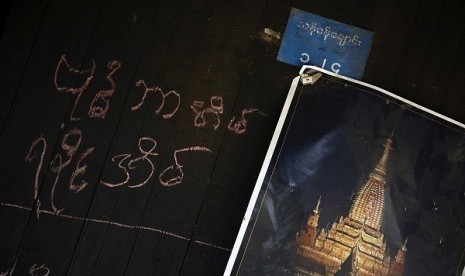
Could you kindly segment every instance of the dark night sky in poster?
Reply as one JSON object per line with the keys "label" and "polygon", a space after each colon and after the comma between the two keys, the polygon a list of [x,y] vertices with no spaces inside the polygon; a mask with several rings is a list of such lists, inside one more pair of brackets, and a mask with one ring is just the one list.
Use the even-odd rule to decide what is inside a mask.
{"label": "dark night sky in poster", "polygon": [[[296,253],[295,234],[303,228],[308,217],[321,194],[321,208],[319,227],[329,229],[332,223],[338,221],[340,216],[347,216],[358,189],[362,186],[380,158],[384,149],[383,144],[393,131],[394,148],[389,157],[387,171],[384,214],[381,231],[385,236],[387,251],[392,260],[407,236],[409,241],[404,275],[455,275],[463,266],[461,260],[465,245],[465,138],[463,131],[446,125],[439,119],[383,96],[379,92],[324,78],[314,85],[298,89],[295,96],[296,108],[288,113],[288,122],[283,131],[287,133],[283,144],[275,149],[280,152],[277,164],[271,163],[268,170],[269,179],[267,191],[255,222],[250,222],[249,227],[255,225],[250,237],[244,237],[243,245],[250,238],[244,255],[238,257],[240,264],[238,275],[294,275],[293,266],[306,264]],[[337,275],[350,275],[350,256]],[[263,199],[259,198],[256,206],[260,206]]]}

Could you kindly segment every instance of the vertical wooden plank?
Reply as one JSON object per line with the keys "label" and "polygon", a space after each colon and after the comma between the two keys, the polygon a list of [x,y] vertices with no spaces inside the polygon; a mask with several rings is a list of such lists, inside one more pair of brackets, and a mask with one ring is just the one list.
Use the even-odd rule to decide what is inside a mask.
{"label": "vertical wooden plank", "polygon": [[[165,147],[173,140],[174,124],[178,115],[172,119],[164,120],[154,112],[159,100],[149,95],[140,112],[125,116],[120,123],[121,132],[117,133],[116,141],[110,156],[126,151],[128,147],[127,140],[133,149],[129,153],[137,153],[137,138],[142,137],[153,137],[157,142],[158,157],[154,157],[155,167],[154,174],[149,183],[137,190],[122,186],[112,192],[103,188],[95,199],[89,216],[100,218],[107,216],[114,220],[133,225],[142,225],[149,228],[172,232],[166,221],[176,216],[171,213],[182,207],[172,210],[174,202],[182,200],[177,198],[176,189],[163,188],[158,184],[157,176],[165,167],[160,168],[159,159],[165,158],[172,164],[173,149]],[[136,79],[145,79],[148,85],[156,85],[165,90],[174,89],[184,98],[185,85],[196,56],[196,46],[202,39],[213,1],[193,1],[189,3],[162,1],[155,20],[157,25],[144,57],[145,61],[136,74]],[[81,263],[95,273],[101,274],[126,272],[131,274],[132,269],[142,269],[147,273],[151,269],[150,265],[157,257],[147,258],[148,254],[158,254],[170,260],[157,269],[162,273],[171,274],[178,270],[185,250],[184,240],[171,236],[144,229],[134,229],[121,236],[121,230],[108,225],[103,232],[96,227],[89,225],[82,236],[93,236],[93,241],[79,247],[75,263]],[[136,104],[141,97],[141,88],[132,89],[136,96],[130,98],[127,108]],[[141,258],[137,255],[141,236],[147,236],[151,242],[141,244],[145,249]],[[134,124],[130,128],[136,131],[128,141],[125,126],[129,124]],[[132,260],[150,262],[142,267],[132,266]],[[82,265],[74,265],[74,273],[83,272]],[[92,254],[97,262],[88,262],[88,254]],[[183,229],[177,224],[174,232],[183,233]],[[111,176],[105,170],[102,177]],[[135,114],[140,114],[139,119],[131,117]],[[154,56],[160,60],[150,60]],[[116,166],[108,159],[107,163]],[[119,254],[108,254],[115,251]],[[176,13],[179,17],[171,17]]]}
{"label": "vertical wooden plank", "polygon": [[[113,138],[128,97],[129,91],[133,84],[134,72],[140,61],[140,55],[145,43],[154,7],[149,3],[135,8],[128,3],[118,2],[109,5],[94,5],[87,8],[97,11],[98,19],[93,22],[92,34],[83,59],[90,61],[94,59],[97,66],[92,84],[86,94],[83,94],[74,114],[81,120],[68,122],[65,127],[65,132],[78,127],[82,132],[82,141],[81,146],[72,163],[72,169],[63,173],[56,192],[55,201],[58,208],[64,208],[60,216],[51,218],[49,233],[45,240],[47,246],[40,251],[41,258],[55,265],[54,269],[62,274],[70,273],[70,264],[73,255],[81,239],[85,241],[87,237],[81,235],[96,190],[98,186],[105,161],[108,157]],[[114,72],[113,77],[115,84],[115,93],[109,100],[108,111],[104,119],[90,116],[88,111],[97,92],[103,90],[111,88],[111,84],[106,78],[112,69],[107,66],[121,62],[121,68]],[[87,165],[86,171],[77,178],[76,182],[86,181],[90,184],[77,194],[69,190],[67,181],[74,169],[79,163],[78,159],[83,153],[94,148],[81,165]],[[81,19],[88,15],[87,10],[76,10],[77,16],[73,21],[78,23]],[[63,154],[63,150],[59,150],[57,154]],[[120,257],[115,252],[115,258]],[[32,236],[35,230],[31,230]]]}
{"label": "vertical wooden plank", "polygon": [[[33,3],[16,3],[13,8],[9,23],[6,24],[5,35],[2,40],[0,51],[2,74],[0,83],[0,87],[3,92],[3,99],[0,105],[0,118],[1,122],[0,139],[5,146],[5,140],[16,141],[20,140],[22,136],[5,138],[6,121],[10,116],[15,103],[18,104],[15,100],[18,96],[21,83],[29,64],[32,49],[36,41],[39,26],[43,20],[47,5],[47,1],[38,1]],[[8,195],[10,187],[16,183],[10,182],[12,178],[12,174],[24,156],[19,156],[25,152],[18,152],[18,146],[10,144],[8,147],[4,147],[3,153],[9,158],[0,164],[0,195],[2,202]],[[10,261],[13,257],[11,244],[20,238],[21,232],[19,228],[15,234],[15,238],[7,239],[0,244],[5,244],[5,249],[0,254],[0,260],[6,260]],[[11,220],[7,219],[11,225],[21,225],[24,221],[24,217],[12,216]],[[2,205],[0,208],[0,219],[5,213],[5,209]],[[15,126],[10,121],[10,128],[22,128],[25,126]],[[34,9],[34,11],[30,10],[25,14],[21,12],[24,9]],[[5,229],[7,224],[3,224],[5,225],[1,231]]]}
{"label": "vertical wooden plank", "polygon": [[2,73],[0,77],[0,87],[3,97],[0,106],[0,133],[3,133],[4,125],[9,113],[26,67],[28,63],[33,46],[44,16],[48,1],[20,2],[12,3],[8,1],[6,5],[2,8],[2,21],[0,25],[2,31],[1,35],[2,39],[0,45],[0,69]]}
{"label": "vertical wooden plank", "polygon": [[338,20],[340,15],[343,10],[342,8],[343,4],[343,0],[338,0],[328,1],[318,0],[316,1],[310,1],[312,2],[304,1],[295,1],[291,2],[294,7],[294,3],[297,8],[301,7],[305,10],[309,12],[335,20]]}
{"label": "vertical wooden plank", "polygon": [[344,0],[346,1],[342,1],[341,6],[337,8],[338,14],[338,20],[345,23],[364,29],[371,31],[370,20],[374,11],[375,7],[377,1],[368,0],[364,0],[350,1]]}
{"label": "vertical wooden plank", "polygon": [[[423,56],[423,60],[418,62],[415,68],[409,69],[420,72],[421,76],[415,75],[417,82],[414,90],[408,92],[412,99],[430,108],[446,115],[463,121],[463,107],[465,103],[465,98],[464,94],[460,92],[465,84],[462,71],[465,60],[465,56],[463,52],[463,35],[465,31],[464,17],[462,15],[465,11],[464,7],[453,1],[444,3],[444,9],[436,9],[435,11],[441,19],[436,22],[433,41],[427,47],[427,54]],[[416,80],[409,75],[407,75],[408,80]]]}
{"label": "vertical wooden plank", "polygon": [[[210,176],[210,182],[206,188],[204,196],[198,208],[199,213],[196,219],[194,228],[181,272],[184,276],[193,272],[197,274],[221,274],[230,251],[223,247],[215,248],[219,241],[213,235],[222,230],[221,217],[217,214],[223,209],[221,196],[217,198],[222,193],[227,194],[228,188],[226,184],[218,181],[218,171],[231,170],[242,161],[232,158],[235,152],[239,154],[242,149],[240,145],[241,135],[231,135],[231,130],[226,128],[232,117],[240,118],[243,109],[253,107],[259,107],[261,103],[253,102],[255,91],[249,97],[240,97],[242,84],[251,55],[258,36],[258,25],[261,20],[265,5],[264,1],[245,1],[241,3],[235,2],[235,12],[231,14],[232,6],[228,1],[221,1],[216,5],[211,20],[211,27],[205,36],[209,37],[216,34],[208,44],[224,46],[217,52],[218,56],[213,56],[208,48],[201,56],[202,60],[206,61],[211,70],[207,76],[209,87],[202,87],[203,83],[198,81],[190,87],[198,86],[197,91],[205,90],[209,91],[209,95],[219,95],[223,97],[224,103],[224,111],[221,117],[221,124],[216,133],[212,134],[211,130],[198,130],[200,139],[213,145],[218,156]],[[249,128],[260,128],[260,122],[267,118],[259,114],[255,119],[253,114],[249,119]],[[216,262],[211,260],[221,260]]]}
{"label": "vertical wooden plank", "polygon": [[[86,140],[83,150],[90,147],[94,148],[92,155],[87,158],[88,169],[82,177],[90,184],[86,189],[76,194],[70,192],[67,186],[63,186],[61,195],[57,197],[57,202],[61,202],[67,213],[78,218],[68,224],[74,223],[74,227],[69,231],[73,235],[63,243],[57,243],[51,239],[48,245],[49,249],[43,253],[45,259],[61,261],[67,274],[81,275],[86,273],[95,272],[96,267],[95,263],[100,261],[99,256],[102,252],[98,250],[92,251],[88,249],[89,242],[94,242],[93,246],[97,246],[102,242],[110,238],[109,225],[104,223],[110,219],[118,221],[110,211],[102,217],[93,215],[94,202],[108,204],[108,209],[115,208],[112,201],[97,202],[102,199],[99,195],[101,191],[101,182],[106,176],[104,167],[113,157],[112,149],[117,133],[121,132],[120,125],[123,116],[127,116],[130,109],[128,103],[134,82],[134,75],[140,64],[142,53],[150,33],[153,15],[156,9],[157,2],[145,1],[139,5],[123,1],[117,2],[106,2],[101,10],[101,17],[95,27],[95,36],[88,49],[88,57],[94,58],[100,69],[96,76],[96,87],[93,92],[82,96],[82,103],[75,112],[86,118],[76,124],[81,129]],[[121,68],[115,70],[112,77],[115,83],[115,94],[109,99],[109,110],[104,118],[91,118],[89,114],[89,107],[97,91],[111,88],[111,84],[106,78],[113,69],[112,64],[120,64]],[[121,251],[122,247],[117,250],[103,252],[112,260],[119,260],[104,268],[117,270],[122,268],[115,265],[123,263],[126,253]],[[129,229],[117,229],[118,237],[125,239]],[[90,260],[84,266],[75,261],[84,255]],[[135,152],[134,144],[127,144],[124,151]],[[55,255],[54,248],[63,248],[60,256]],[[115,201],[119,200],[118,194],[108,191]],[[98,235],[93,236],[94,232],[103,233],[103,237]],[[132,128],[126,129],[132,138]],[[61,229],[54,230],[59,233]]]}
{"label": "vertical wooden plank", "polygon": [[[228,44],[225,40],[235,13],[218,21],[218,16],[226,9],[231,9],[236,3],[223,1],[219,3],[209,2],[213,9],[208,17],[208,28],[204,29],[202,33],[193,31],[192,26],[201,26],[195,18],[195,24],[187,24],[191,28],[178,31],[178,38],[183,39],[193,36],[191,40],[202,39],[198,48],[194,48],[195,59],[187,59],[190,68],[188,74],[182,72],[178,73],[180,68],[184,71],[185,66],[167,66],[161,78],[161,82],[172,83],[183,83],[183,104],[177,116],[171,138],[166,142],[168,151],[166,155],[160,159],[161,170],[173,162],[172,152],[179,148],[196,145],[210,148],[213,152],[205,156],[195,153],[187,153],[180,158],[185,168],[185,178],[182,184],[172,187],[162,187],[157,190],[158,194],[154,194],[151,201],[155,203],[155,207],[149,206],[144,221],[158,221],[163,222],[163,228],[170,232],[174,232],[188,239],[192,238],[191,233],[198,215],[200,205],[210,184],[209,175],[213,166],[218,144],[221,138],[221,133],[220,129],[224,130],[224,120],[216,132],[210,123],[203,129],[197,129],[194,125],[194,114],[190,107],[194,101],[199,100],[204,101],[208,106],[211,96],[219,95],[224,97],[225,110],[230,91],[228,81],[218,85],[215,74],[222,69],[221,64],[226,62],[222,53],[228,48]],[[134,248],[133,260],[127,270],[135,273],[148,264],[150,268],[146,273],[150,275],[164,273],[178,273],[184,258],[188,243],[184,240],[183,254],[172,259],[173,248],[178,241],[165,235],[157,238],[156,245],[149,247],[145,241],[151,240],[150,233],[140,233]],[[180,64],[185,57],[174,54],[170,59],[172,64]],[[175,45],[180,48],[178,52],[189,54],[182,41],[177,41]],[[148,259],[142,257],[147,254],[152,257]],[[203,160],[203,166],[199,166],[199,160]],[[194,19],[187,19],[186,23]],[[159,185],[158,180],[154,185]]]}
{"label": "vertical wooden plank", "polygon": [[0,37],[3,37],[5,29],[6,22],[8,22],[9,17],[11,13],[11,10],[13,5],[13,1],[5,1],[4,4],[2,11],[0,13]]}
{"label": "vertical wooden plank", "polygon": [[[6,178],[1,188],[6,188],[6,192],[2,194],[2,202],[16,205],[1,209],[2,244],[8,245],[1,250],[22,264],[17,266],[18,273],[27,273],[30,266],[40,261],[42,252],[49,236],[53,221],[45,219],[39,222],[34,211],[26,208],[35,208],[34,193],[35,175],[39,176],[37,184],[38,196],[44,204],[39,208],[44,209],[50,209],[50,204],[45,193],[50,192],[49,187],[44,188],[51,178],[46,176],[50,171],[49,164],[62,130],[66,124],[66,116],[68,104],[73,101],[67,94],[63,97],[57,92],[53,82],[55,68],[60,57],[63,53],[63,49],[67,49],[71,56],[77,57],[76,67],[80,68],[79,64],[86,66],[83,61],[89,39],[92,37],[93,25],[99,14],[94,8],[97,3],[78,3],[64,7],[60,3],[52,2],[48,6],[43,25],[37,39],[19,89],[17,99],[11,110],[0,145],[4,154],[10,155],[10,162],[2,165],[1,176]],[[41,153],[44,149],[42,143],[38,143],[37,149],[32,142],[40,137],[48,143],[42,162],[42,168],[38,172]],[[82,20],[81,13],[86,13],[88,20]],[[28,156],[32,158],[30,163],[26,160]],[[13,222],[16,227],[7,227]],[[6,152],[11,150],[12,154]]]}
{"label": "vertical wooden plank", "polygon": [[389,1],[377,1],[369,26],[369,30],[372,30],[375,34],[371,52],[367,63],[363,80],[388,90],[394,89],[396,80],[401,68],[407,47],[408,38],[411,36],[412,30],[421,2],[420,0],[413,1]]}
{"label": "vertical wooden plank", "polygon": [[398,79],[396,84],[395,91],[409,99],[412,99],[418,92],[418,87],[426,65],[431,51],[431,46],[434,40],[439,33],[442,20],[444,16],[443,12],[442,12],[445,5],[443,1],[424,1],[417,15],[417,18],[411,35],[408,39],[408,46],[405,58],[402,64],[402,69],[399,73]]}
{"label": "vertical wooden plank", "polygon": [[[202,274],[218,274],[223,270],[229,254],[224,249],[231,248],[247,204],[252,189],[254,184],[274,126],[277,119],[278,108],[283,102],[294,70],[299,69],[276,61],[278,45],[269,44],[257,38],[250,42],[245,36],[233,36],[229,40],[234,45],[236,40],[240,46],[252,42],[246,69],[239,86],[233,109],[229,117],[234,116],[238,118],[244,108],[251,107],[257,108],[267,115],[247,116],[248,124],[245,134],[238,135],[230,131],[226,132],[219,151],[220,155],[217,160],[209,189],[204,202],[182,271],[182,275],[188,275],[190,271],[195,270]],[[266,27],[276,30],[283,30],[290,10],[281,2],[268,1],[261,12],[259,5],[243,10],[251,10],[264,15],[259,21],[249,22],[242,27],[252,32],[257,32]],[[209,248],[194,241],[203,241],[221,248]],[[247,17],[248,12],[241,15]],[[244,66],[243,62],[236,65]]]}

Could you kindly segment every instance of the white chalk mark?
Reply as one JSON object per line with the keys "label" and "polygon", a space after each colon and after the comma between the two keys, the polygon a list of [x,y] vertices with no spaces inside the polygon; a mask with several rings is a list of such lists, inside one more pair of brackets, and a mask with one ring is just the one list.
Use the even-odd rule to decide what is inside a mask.
{"label": "white chalk mark", "polygon": [[36,202],[35,209],[36,207],[36,216],[37,220],[40,220],[40,213],[41,203],[38,199]]}
{"label": "white chalk mark", "polygon": [[[0,203],[1,206],[8,207],[13,207],[19,209],[28,211],[32,211],[32,209],[28,207],[18,205],[14,204],[7,203],[1,202],[3,203]],[[47,212],[45,209],[43,212]],[[52,212],[49,213],[53,214]]]}
{"label": "white chalk mark", "polygon": [[199,245],[204,245],[215,248],[227,251],[229,251],[230,253],[231,249],[227,248],[212,244],[212,243],[203,242],[198,240],[194,240],[194,243],[201,244]]}
{"label": "white chalk mark", "polygon": [[140,103],[132,107],[131,106],[131,111],[134,111],[140,108],[143,104],[145,100],[148,93],[154,93],[159,92],[162,97],[162,101],[159,106],[155,111],[155,114],[158,115],[163,109],[165,105],[165,101],[168,96],[173,95],[177,100],[176,107],[169,113],[164,114],[161,116],[165,119],[168,119],[175,115],[175,114],[178,110],[180,106],[180,102],[181,98],[180,94],[173,90],[170,91],[166,93],[164,93],[162,89],[158,86],[148,87],[146,83],[145,84],[145,80],[142,79],[136,82],[136,86],[139,87],[143,85],[145,90]]}
{"label": "white chalk mark", "polygon": [[148,87],[143,79],[140,80],[136,82],[136,86],[139,87],[142,85],[145,87],[144,93],[143,95],[140,103],[132,107],[131,106],[131,111],[134,111],[140,108],[143,104],[145,100],[148,93],[155,92],[162,92],[161,88],[157,87],[159,86]]}
{"label": "white chalk mark", "polygon": [[119,154],[121,155],[117,155],[112,158],[112,162],[117,162],[115,161],[121,157],[122,157],[120,161],[118,163],[118,167],[123,170],[126,176],[125,180],[118,183],[110,183],[102,180],[99,182],[105,186],[112,188],[120,186],[125,184],[129,181],[130,177],[128,171],[124,165],[123,167],[123,163],[127,158],[131,157],[131,154]]}
{"label": "white chalk mark", "polygon": [[[147,157],[152,156],[156,156],[159,154],[154,151],[157,145],[156,140],[150,137],[141,137],[138,142],[138,148],[142,156],[130,159],[125,167],[122,163],[127,159],[133,155],[129,154],[121,154],[113,157],[112,160],[114,162],[121,157],[123,157],[118,163],[118,167],[123,171],[126,176],[125,180],[117,183],[110,183],[106,181],[99,181],[102,185],[112,188],[120,186],[126,184],[130,181],[130,175],[128,169],[133,170],[138,167],[134,164],[138,162],[144,161],[148,163],[150,167],[150,172],[147,178],[143,181],[137,184],[128,185],[129,188],[138,188],[143,186],[152,178],[155,168],[152,160]],[[150,142],[153,145],[147,150],[142,148],[144,143]]]}
{"label": "white chalk mark", "polygon": [[[130,225],[112,221],[89,218],[86,218],[69,215],[46,210],[41,210],[41,213],[68,219],[88,222],[92,222],[102,224],[110,225],[123,228],[130,229],[142,230],[156,233],[169,236],[175,238],[187,241],[191,241],[191,239],[174,233],[159,229],[151,227],[135,225]],[[214,248],[219,249],[226,251],[231,251],[231,249],[212,244],[213,243],[202,242],[204,241],[193,240],[194,243],[207,246]],[[22,210],[29,211],[33,210],[30,208],[14,204],[1,202],[0,205],[5,207],[9,207],[16,208]]]}
{"label": "white chalk mark", "polygon": [[[183,152],[194,151],[198,151],[214,153],[211,150],[205,147],[197,146],[192,146],[194,147],[190,147],[181,149],[175,151],[173,155],[174,157],[174,165],[172,165],[167,168],[161,173],[160,172],[159,179],[160,183],[165,186],[172,186],[176,185],[181,184],[184,177],[183,167],[179,162],[177,158],[177,154]],[[168,173],[172,174],[172,175],[165,178],[167,179],[164,179],[164,175]]]}
{"label": "white chalk mark", "polygon": [[[152,161],[147,157],[150,156],[156,156],[159,154],[153,152],[157,146],[157,142],[153,138],[147,137],[143,137],[139,139],[138,146],[139,150],[143,155],[139,157],[133,159],[128,162],[128,168],[130,169],[134,169],[138,166],[134,166],[133,164],[140,161],[144,161],[148,162],[151,168],[151,171],[148,177],[142,182],[138,184],[132,185],[128,185],[129,188],[137,188],[143,186],[149,181],[152,176],[154,172],[154,165]],[[147,151],[143,149],[142,148],[142,142],[144,141],[148,141],[152,143],[152,147],[148,150]]]}
{"label": "white chalk mark", "polygon": [[45,153],[47,149],[47,143],[45,139],[43,138],[43,134],[41,134],[41,136],[32,142],[28,152],[24,160],[30,163],[35,159],[37,151],[35,148],[37,147],[39,143],[42,143],[42,149],[38,165],[36,171],[34,182],[34,192],[33,196],[34,200],[37,200],[39,187],[39,176],[43,163]]}
{"label": "white chalk mark", "polygon": [[[176,185],[181,184],[184,176],[184,173],[181,166],[171,165],[162,172],[159,176],[159,180],[162,185],[167,186],[172,186]],[[171,173],[174,175],[166,178],[168,179],[163,179],[166,173]]]}
{"label": "white chalk mark", "polygon": [[[71,158],[65,163],[69,164],[70,160],[80,146],[80,144],[82,141],[82,131],[79,129],[76,128],[69,130],[64,136],[61,143],[62,149],[66,151],[66,155]],[[73,136],[77,136],[77,139],[74,144],[68,144],[68,140],[73,140]]]}
{"label": "white chalk mark", "polygon": [[50,269],[43,264],[39,265],[40,264],[34,264],[29,270],[29,274],[32,276],[49,276],[50,272]]}
{"label": "white chalk mark", "polygon": [[[78,103],[82,94],[87,88],[93,77],[96,67],[95,61],[92,58],[92,67],[84,70],[79,70],[72,67],[68,62],[65,55],[62,55],[57,65],[55,72],[54,79],[54,83],[56,88],[59,92],[63,92],[70,93],[73,95],[77,95],[70,115],[70,121],[76,121],[81,119],[79,118],[75,118],[74,115],[75,110]],[[65,65],[69,73],[80,76],[86,74],[88,75],[83,84],[79,87],[69,87],[60,85],[58,79],[58,74],[60,69],[63,64]]]}
{"label": "white chalk mark", "polygon": [[[80,129],[75,128],[68,131],[63,137],[61,145],[62,149],[66,152],[67,161],[63,162],[63,158],[61,154],[56,154],[54,159],[52,163],[51,171],[56,174],[55,180],[52,187],[51,194],[51,206],[54,211],[58,213],[64,209],[57,209],[54,201],[56,187],[59,181],[61,173],[65,168],[69,166],[76,152],[79,148],[81,144],[82,140],[82,133]],[[81,184],[75,184],[74,181],[76,177],[84,173],[87,168],[87,164],[81,165],[85,158],[91,154],[95,148],[91,147],[84,151],[79,158],[75,169],[70,177],[69,182],[69,189],[74,192],[77,193],[84,189],[89,183],[81,179]]]}
{"label": "white chalk mark", "polygon": [[209,113],[214,117],[215,121],[213,124],[214,131],[218,128],[221,122],[218,114],[223,114],[223,98],[220,96],[212,96],[210,99],[210,106],[202,110],[201,109],[204,105],[204,101],[194,101],[190,107],[195,114],[194,123],[195,126],[201,128],[205,127],[208,121],[206,117]]}
{"label": "white chalk mark", "polygon": [[220,96],[212,96],[210,99],[210,105],[213,110],[221,114],[223,113],[223,98]]}
{"label": "white chalk mark", "polygon": [[[67,167],[70,163],[75,153],[78,149],[82,140],[82,135],[81,130],[75,128],[68,131],[64,136],[61,143],[62,149],[66,151],[66,155],[68,158],[63,164],[63,157],[59,154],[56,155],[54,159],[53,164],[54,166],[57,162],[59,164],[50,168],[56,175],[54,183],[52,187],[51,196],[51,203],[52,209],[56,212],[62,212],[55,207],[54,200],[55,190],[61,174],[62,170]],[[74,144],[68,144],[68,140],[74,141]],[[73,138],[76,136],[78,138]]]}
{"label": "white chalk mark", "polygon": [[235,122],[236,119],[234,115],[228,123],[228,130],[229,130],[239,135],[245,133],[247,126],[248,121],[246,120],[246,116],[255,112],[258,114],[266,116],[266,114],[255,108],[246,108],[242,110],[242,115],[240,119]]}
{"label": "white chalk mark", "polygon": [[164,119],[168,119],[172,117],[178,111],[180,104],[180,94],[173,90],[170,90],[168,93],[164,94],[162,94],[162,105],[156,110],[156,114],[160,114],[159,113],[162,109],[165,103],[165,98],[169,96],[170,95],[174,95],[177,99],[177,104],[175,108],[172,112],[167,114],[163,114],[162,116]]}
{"label": "white chalk mark", "polygon": [[87,149],[87,150],[83,152],[78,160],[75,171],[72,174],[70,180],[69,189],[74,192],[78,193],[86,187],[87,187],[88,183],[82,179],[80,184],[75,184],[74,182],[75,178],[79,175],[84,174],[87,168],[87,164],[81,165],[81,163],[88,155],[92,154],[92,153],[95,148],[96,147],[92,147]]}
{"label": "white chalk mark", "polygon": [[[113,78],[113,74],[122,67],[122,63],[116,60],[112,60],[107,63],[107,68],[111,70],[104,78],[110,83],[110,89],[104,90],[100,90],[95,96],[91,103],[88,113],[89,116],[92,117],[104,119],[109,109],[109,100],[113,95],[116,89],[116,85]],[[101,103],[104,106],[100,106]]]}
{"label": "white chalk mark", "polygon": [[4,272],[0,272],[0,276],[12,276],[15,269],[17,263],[17,259],[15,258],[13,262],[13,263],[12,267],[8,269],[8,270]]}
{"label": "white chalk mark", "polygon": [[55,160],[59,159],[58,160],[59,165],[51,168],[52,172],[54,172],[56,175],[55,180],[52,186],[51,195],[51,204],[52,208],[55,212],[59,212],[60,210],[57,209],[54,203],[54,198],[56,186],[59,180],[60,175],[63,168],[67,165],[66,163],[70,164],[69,163],[68,161],[71,161],[71,157],[65,164],[62,163],[62,159],[61,155],[57,154],[53,162],[54,165],[57,161]]}

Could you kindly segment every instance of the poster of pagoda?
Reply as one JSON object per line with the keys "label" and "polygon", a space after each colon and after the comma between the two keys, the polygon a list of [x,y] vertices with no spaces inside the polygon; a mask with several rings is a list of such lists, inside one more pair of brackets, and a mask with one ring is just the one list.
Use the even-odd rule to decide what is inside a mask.
{"label": "poster of pagoda", "polygon": [[224,275],[397,275],[464,275],[465,255],[465,130],[464,125],[374,86],[335,75],[313,67],[305,67],[293,83],[251,199]]}

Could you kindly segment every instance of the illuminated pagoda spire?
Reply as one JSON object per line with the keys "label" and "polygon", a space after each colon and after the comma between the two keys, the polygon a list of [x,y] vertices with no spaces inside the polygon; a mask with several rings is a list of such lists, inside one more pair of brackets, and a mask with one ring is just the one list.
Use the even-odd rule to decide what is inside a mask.
{"label": "illuminated pagoda spire", "polygon": [[318,200],[317,204],[313,212],[314,215],[308,217],[307,225],[314,227],[316,227],[318,226],[318,222],[320,213],[321,195]]}
{"label": "illuminated pagoda spire", "polygon": [[295,234],[298,247],[296,253],[308,261],[302,266],[296,266],[296,271],[311,275],[321,275],[332,276],[344,269],[343,266],[352,254],[352,266],[350,275],[355,276],[402,276],[404,272],[404,265],[407,248],[407,239],[399,250],[393,262],[386,250],[386,243],[384,239],[384,235],[380,230],[384,209],[387,165],[393,142],[393,132],[385,143],[383,153],[376,166],[360,189],[347,217],[340,217],[338,222],[333,223],[332,227],[327,230],[323,228],[319,231],[318,226],[321,199],[319,199],[313,212],[308,218],[305,227]]}
{"label": "illuminated pagoda spire", "polygon": [[407,246],[408,238],[406,238],[403,244],[403,245],[398,251],[395,257],[395,261],[391,268],[390,275],[394,276],[403,275],[404,271],[404,267],[407,249]]}
{"label": "illuminated pagoda spire", "polygon": [[387,167],[387,163],[390,151],[392,150],[392,133],[390,139],[389,137],[384,145],[385,148],[382,156],[375,168],[372,172],[367,180],[360,190],[350,210],[349,217],[354,220],[378,231],[380,230],[383,215],[385,196],[384,191],[386,184],[386,179],[385,181]]}
{"label": "illuminated pagoda spire", "polygon": [[304,229],[298,233],[297,232],[296,238],[299,243],[302,244],[309,246],[313,246],[316,238],[318,229],[317,230],[318,224],[318,222],[320,214],[320,211],[321,195],[318,200],[317,204],[314,210],[313,209],[313,214],[308,217],[307,223]]}

